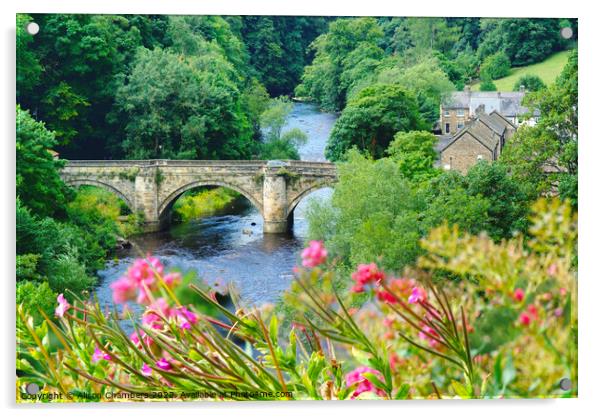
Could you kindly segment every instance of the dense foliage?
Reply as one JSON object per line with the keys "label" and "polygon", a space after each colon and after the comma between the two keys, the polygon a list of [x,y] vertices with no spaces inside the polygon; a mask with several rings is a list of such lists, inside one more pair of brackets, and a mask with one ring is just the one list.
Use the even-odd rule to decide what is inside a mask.
{"label": "dense foliage", "polygon": [[510,69],[511,65],[508,57],[503,51],[499,51],[494,54],[489,56],[485,58],[480,68],[481,79],[498,79],[504,77],[510,73]]}
{"label": "dense foliage", "polygon": [[[137,231],[137,217],[132,214],[127,221],[121,221],[118,217],[126,212],[117,197],[103,190],[93,189],[83,189],[76,192],[65,185],[59,176],[58,169],[64,164],[51,154],[52,147],[56,144],[53,133],[46,129],[43,123],[34,121],[28,112],[17,106],[17,174],[16,231],[17,281],[23,281],[21,290],[22,297],[38,288],[39,296],[51,294],[50,290],[60,292],[67,290],[78,292],[89,289],[96,281],[93,273],[104,265],[105,257],[114,246],[117,236],[124,236]],[[32,282],[25,286],[25,281]]]}
{"label": "dense foliage", "polygon": [[425,149],[413,149],[403,143],[410,137],[418,138],[426,144],[432,140],[427,133],[412,132],[398,137],[388,150],[392,157],[373,160],[351,151],[346,162],[339,164],[339,181],[329,204],[317,202],[309,207],[310,238],[325,240],[328,247],[348,265],[368,262],[373,259],[382,258],[382,264],[388,269],[402,268],[413,262],[420,253],[419,241],[433,228],[445,222],[458,225],[461,230],[476,234],[484,230],[496,240],[512,237],[515,232],[525,231],[528,208],[533,198],[521,184],[513,182],[505,168],[497,164],[479,163],[464,176],[455,172],[445,172],[423,165],[420,154],[428,158],[429,152]]}
{"label": "dense foliage", "polygon": [[507,144],[501,157],[511,168],[512,175],[519,181],[531,184],[536,192],[560,192],[561,197],[570,199],[577,206],[578,146],[578,56],[576,50],[570,54],[568,63],[554,84],[549,87],[527,95],[524,102],[533,112],[537,109],[541,115],[536,126],[521,126],[516,133]]}
{"label": "dense foliage", "polygon": [[232,25],[232,19],[238,19],[234,17],[228,18],[232,28],[240,26],[240,33],[249,55],[249,62],[253,71],[264,85],[272,96],[278,96],[292,93],[294,88],[298,83],[304,68],[309,62],[311,54],[307,47],[318,35],[325,31],[328,18],[318,17],[264,16],[242,16],[240,24]]}
{"label": "dense foliage", "polygon": [[52,151],[56,143],[54,133],[46,129],[44,123],[35,121],[31,116],[29,112],[22,109],[17,105],[16,114],[16,196],[37,215],[46,216],[58,214],[64,211],[66,203],[70,196],[70,192],[59,177],[58,170],[64,163],[54,158]]}
{"label": "dense foliage", "polygon": [[[307,47],[326,25],[326,18],[186,16],[36,14],[18,15],[17,52],[17,102],[54,131],[59,145],[56,150],[70,159],[136,158],[141,157],[197,158],[249,158],[260,153],[258,101],[266,90],[275,95],[291,93],[310,57]],[[36,37],[25,33],[25,23],[34,19],[42,29]]]}
{"label": "dense foliage", "polygon": [[489,78],[484,78],[486,79],[483,79],[479,86],[479,91],[486,92],[496,91],[498,89],[497,88],[494,82]]}
{"label": "dense foliage", "polygon": [[260,155],[261,159],[277,159],[286,160],[291,159],[296,160],[300,159],[298,151],[298,147],[307,142],[307,136],[300,128],[295,128],[284,131],[287,119],[293,108],[292,102],[287,97],[279,97],[271,100],[264,111],[260,116],[260,124],[264,137],[262,151]]}
{"label": "dense foliage", "polygon": [[418,112],[418,104],[414,95],[402,87],[397,85],[377,84],[361,90],[350,102],[336,122],[329,138],[326,150],[326,157],[331,160],[341,160],[348,149],[355,147],[368,152],[375,157],[383,156],[385,150],[393,139],[396,132],[424,129],[426,125]]}
{"label": "dense foliage", "polygon": [[542,60],[553,52],[561,49],[567,43],[560,35],[561,20],[549,18],[507,18],[505,19],[482,19],[482,41],[478,48],[477,54],[481,59],[499,52],[505,53],[513,66],[521,66],[531,64]]}
{"label": "dense foliage", "polygon": [[513,87],[513,91],[520,91],[522,87],[527,91],[533,92],[538,91],[546,87],[545,84],[540,77],[531,74],[527,74],[520,77],[516,82]]}

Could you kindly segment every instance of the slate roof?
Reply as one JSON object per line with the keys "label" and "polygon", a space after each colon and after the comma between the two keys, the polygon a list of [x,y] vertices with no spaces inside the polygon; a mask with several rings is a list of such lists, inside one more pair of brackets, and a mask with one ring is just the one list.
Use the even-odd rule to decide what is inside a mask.
{"label": "slate roof", "polygon": [[[475,114],[476,110],[480,105],[484,106],[485,113],[489,114],[493,111],[498,111],[503,117],[514,117],[524,115],[530,110],[520,104],[526,92],[480,92],[462,91],[460,92],[452,92],[446,100],[442,104],[443,109],[469,109],[470,115]],[[539,111],[535,110],[535,116],[539,116]]]}
{"label": "slate roof", "polygon": [[501,137],[505,135],[507,129],[514,125],[508,121],[495,110],[489,114],[479,114],[476,118],[472,120],[449,141],[439,148],[440,153],[449,147],[463,136],[467,134],[471,136],[492,152],[497,148]]}

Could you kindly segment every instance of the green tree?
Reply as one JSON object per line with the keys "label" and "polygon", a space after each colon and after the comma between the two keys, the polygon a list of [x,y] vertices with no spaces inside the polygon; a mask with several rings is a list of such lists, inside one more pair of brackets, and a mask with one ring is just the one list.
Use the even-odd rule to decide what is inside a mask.
{"label": "green tree", "polygon": [[485,19],[482,23],[484,31],[484,38],[478,49],[478,55],[481,60],[499,51],[506,53],[513,66],[521,66],[539,62],[556,50],[560,49],[565,44],[560,35],[559,19],[543,18],[509,18],[507,19]]}
{"label": "green tree", "polygon": [[22,14],[17,14],[16,19],[16,88],[17,97],[21,97],[25,95],[31,94],[32,90],[39,82],[42,70],[38,57],[31,48],[31,44],[33,40],[33,36],[26,31],[27,24],[33,20],[30,15]]}
{"label": "green tree", "polygon": [[565,67],[553,85],[540,91],[528,94],[523,101],[533,113],[537,108],[540,112],[541,116],[536,126],[521,126],[508,142],[500,159],[507,164],[516,180],[531,184],[537,193],[556,192],[556,187],[562,191],[561,197],[570,199],[573,205],[577,206],[578,146],[578,69],[577,50],[571,53]]}
{"label": "green tree", "polygon": [[335,124],[329,138],[326,150],[326,157],[331,160],[338,160],[342,159],[346,151],[354,146],[361,150],[366,151],[375,157],[381,157],[396,133],[400,131],[420,130],[426,127],[425,122],[421,117],[418,108],[418,104],[414,95],[399,85],[376,84],[360,91],[356,97],[350,101]]}
{"label": "green tree", "polygon": [[480,74],[483,79],[490,79],[495,80],[504,77],[510,73],[510,69],[511,65],[508,56],[504,52],[500,51],[496,53],[485,58],[480,68]]}
{"label": "green tree", "polygon": [[443,18],[427,17],[413,17],[407,19],[408,23],[408,27],[415,47],[419,49],[424,49],[437,50],[445,53],[451,50],[455,44],[460,38],[460,31],[458,27],[448,25],[447,19]]}
{"label": "green tree", "polygon": [[299,159],[298,147],[307,142],[307,137],[304,132],[297,128],[282,132],[287,120],[287,118],[293,108],[292,102],[287,97],[280,97],[271,100],[270,104],[260,117],[262,130],[265,132],[265,136],[261,154],[262,159]]}
{"label": "green tree", "polygon": [[499,163],[489,163],[485,161],[481,161],[471,168],[467,173],[465,177],[467,193],[471,196],[481,196],[487,199],[489,203],[487,210],[487,221],[484,228],[495,241],[504,238],[510,238],[517,232],[526,233],[528,228],[528,216],[531,204],[535,201],[536,196],[531,194],[523,184],[514,180],[508,173],[507,167]]}
{"label": "green tree", "polygon": [[405,265],[411,265],[422,252],[419,243],[430,229],[443,223],[458,224],[461,230],[478,233],[487,227],[489,201],[482,196],[469,194],[466,190],[463,178],[460,174],[453,173],[442,179],[440,175],[428,181],[413,182],[401,173],[398,162],[391,158],[373,160],[362,155],[355,149],[348,153],[346,161],[339,164],[337,168],[338,179],[330,204],[315,202],[311,204],[307,214],[310,226],[309,235],[311,239],[323,239],[333,255],[340,257],[342,267],[379,260],[385,269],[393,271],[402,271]]}
{"label": "green tree", "polygon": [[541,79],[541,78],[536,75],[531,74],[527,74],[520,77],[516,82],[513,87],[513,91],[519,91],[522,87],[527,91],[533,92],[538,91],[545,88],[545,83]]}
{"label": "green tree", "polygon": [[59,176],[58,170],[63,166],[63,162],[54,158],[51,152],[56,144],[53,132],[46,129],[44,123],[35,121],[28,112],[17,105],[16,110],[16,193],[18,198],[37,215],[44,216],[58,215],[64,212],[65,206],[70,196],[70,192]]}
{"label": "green tree", "polygon": [[392,159],[398,163],[401,172],[403,176],[413,181],[427,179],[437,175],[439,171],[434,168],[434,164],[438,157],[438,155],[434,148],[437,142],[436,136],[429,132],[425,131],[411,131],[409,132],[398,132],[387,149],[387,153]]}
{"label": "green tree", "polygon": [[117,136],[121,126],[112,124],[107,117],[112,108],[119,77],[125,73],[137,47],[143,43],[140,32],[126,17],[113,15],[40,14],[32,16],[42,29],[27,46],[27,50],[33,54],[44,70],[33,87],[25,93],[19,93],[16,100],[22,107],[30,110],[52,130],[56,132],[56,138],[60,146],[58,150],[67,157],[102,157],[105,153],[108,140]]}
{"label": "green tree", "polygon": [[483,78],[479,86],[479,90],[484,92],[491,91],[497,91],[497,87],[496,86],[491,79],[492,78],[485,78],[484,80]]}
{"label": "green tree", "polygon": [[[348,74],[346,83],[341,82],[342,73],[346,70],[353,70],[353,66],[363,58],[361,53],[354,54],[346,61],[348,57],[358,47],[364,52],[370,51],[368,58],[373,58],[383,37],[383,32],[375,18],[341,18],[330,23],[328,31],[316,38],[311,47],[315,57],[311,65],[307,66],[304,71],[301,84],[296,88],[295,93],[299,96],[307,96],[313,98],[324,108],[328,110],[339,110],[345,107],[347,93],[346,86],[352,81],[357,82],[357,75]],[[362,64],[364,69],[371,67],[369,61]]]}
{"label": "green tree", "polygon": [[239,159],[248,157],[253,153],[252,126],[243,110],[241,94],[237,86],[237,75],[234,68],[211,43],[201,41],[205,53],[194,57],[159,49],[152,50],[140,49],[131,74],[117,92],[116,104],[127,121],[125,130],[126,136],[122,146],[127,157],[136,159],[157,158]]}
{"label": "green tree", "polygon": [[432,124],[438,120],[441,100],[449,96],[450,92],[454,90],[454,86],[445,73],[434,59],[426,59],[405,70],[399,78],[398,83],[409,91],[414,93],[417,99],[421,116],[426,121]]}
{"label": "green tree", "polygon": [[305,65],[309,64],[311,56],[307,50],[312,41],[327,29],[327,18],[317,17],[263,16],[243,16],[241,20],[241,36],[248,50],[250,59],[250,65],[260,81],[264,84],[272,96],[287,95],[293,93],[293,87],[298,84]]}

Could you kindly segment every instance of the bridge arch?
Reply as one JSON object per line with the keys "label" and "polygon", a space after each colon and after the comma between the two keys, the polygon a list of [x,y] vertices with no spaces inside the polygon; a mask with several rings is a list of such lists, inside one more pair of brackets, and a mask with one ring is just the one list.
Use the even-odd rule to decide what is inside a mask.
{"label": "bridge arch", "polygon": [[172,192],[159,204],[158,213],[159,218],[165,218],[175,202],[183,193],[194,188],[205,186],[217,186],[231,189],[241,194],[263,215],[263,205],[246,190],[229,182],[214,180],[201,180],[197,181],[194,181],[180,187]]}
{"label": "bridge arch", "polygon": [[135,211],[135,205],[127,195],[120,190],[114,186],[108,183],[90,178],[84,179],[71,179],[65,180],[65,184],[74,187],[79,187],[83,185],[88,185],[93,186],[104,189],[118,196],[122,200],[123,200],[131,212],[134,213]]}
{"label": "bridge arch", "polygon": [[316,183],[305,189],[292,199],[288,204],[287,217],[291,216],[293,214],[295,209],[300,202],[307,196],[315,191],[326,188],[332,188],[336,182],[333,178],[332,180],[328,180],[322,181]]}

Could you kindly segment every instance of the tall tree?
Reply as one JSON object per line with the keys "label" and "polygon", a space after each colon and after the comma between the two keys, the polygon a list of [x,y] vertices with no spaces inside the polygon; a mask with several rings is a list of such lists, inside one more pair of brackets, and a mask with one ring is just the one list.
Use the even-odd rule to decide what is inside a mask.
{"label": "tall tree", "polygon": [[241,93],[236,84],[237,72],[212,43],[204,42],[202,55],[193,57],[159,49],[151,51],[140,49],[131,74],[117,92],[117,105],[126,120],[126,137],[123,143],[124,153],[130,158],[238,159],[250,157],[253,151],[252,126],[242,108]]}
{"label": "tall tree", "polygon": [[28,112],[17,105],[16,110],[16,192],[17,196],[23,204],[30,208],[33,213],[39,216],[64,215],[65,206],[70,196],[70,192],[59,176],[58,170],[63,166],[62,162],[54,157],[51,152],[56,144],[54,133],[45,128],[44,123],[35,121]]}
{"label": "tall tree", "polygon": [[353,147],[369,152],[373,157],[381,157],[396,133],[400,131],[419,130],[424,129],[426,125],[419,112],[415,96],[399,85],[377,84],[364,89],[348,104],[335,124],[328,141],[326,152],[327,158],[331,160],[341,160],[347,150]]}
{"label": "tall tree", "polygon": [[261,16],[242,16],[241,36],[249,52],[250,63],[259,80],[264,84],[272,96],[292,94],[294,87],[298,84],[305,65],[309,64],[311,56],[308,46],[317,36],[325,31],[327,27],[327,19],[320,17]]}
{"label": "tall tree", "polygon": [[361,48],[363,52],[370,51],[369,59],[377,51],[384,33],[374,18],[342,18],[330,23],[328,32],[320,36],[312,43],[311,47],[315,53],[315,58],[310,66],[305,68],[302,78],[302,83],[295,90],[297,95],[308,96],[319,102],[322,107],[329,110],[340,110],[345,106],[347,95],[347,87],[349,83],[342,83],[341,77],[345,70],[350,70],[356,63],[360,62],[361,54],[352,55],[356,48]]}
{"label": "tall tree", "polygon": [[507,144],[500,158],[508,164],[516,180],[532,184],[535,192],[554,192],[557,186],[562,197],[570,199],[577,206],[578,144],[578,60],[577,52],[575,49],[570,55],[567,64],[553,85],[525,96],[525,103],[533,112],[537,109],[542,114],[536,126],[521,126]]}

